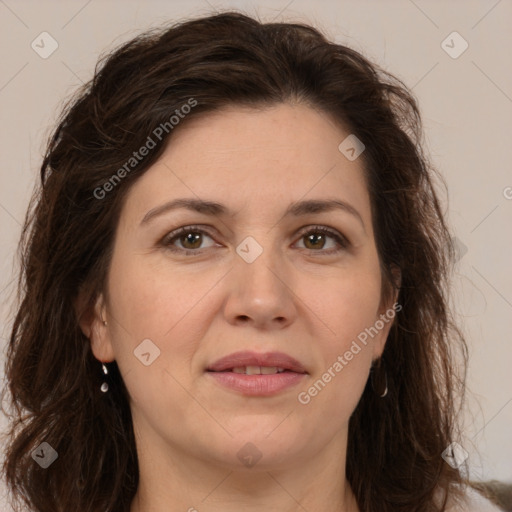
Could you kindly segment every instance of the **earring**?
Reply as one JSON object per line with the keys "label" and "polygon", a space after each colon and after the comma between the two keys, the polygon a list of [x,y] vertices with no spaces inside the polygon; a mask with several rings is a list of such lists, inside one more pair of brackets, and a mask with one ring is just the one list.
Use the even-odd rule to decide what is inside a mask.
{"label": "earring", "polygon": [[[100,389],[104,393],[108,391],[109,387],[107,382],[103,382]],[[105,364],[102,363],[102,368],[105,375],[109,374],[108,373],[108,371],[105,365]]]}
{"label": "earring", "polygon": [[[387,372],[381,357],[377,365],[372,366],[370,374],[371,386],[374,391],[380,398],[384,398],[388,392]],[[375,378],[376,371],[380,374],[378,378]],[[375,384],[375,380],[381,381],[378,385]],[[384,379],[384,385],[381,384]],[[382,374],[384,378],[382,380]],[[381,369],[382,373],[380,371]]]}

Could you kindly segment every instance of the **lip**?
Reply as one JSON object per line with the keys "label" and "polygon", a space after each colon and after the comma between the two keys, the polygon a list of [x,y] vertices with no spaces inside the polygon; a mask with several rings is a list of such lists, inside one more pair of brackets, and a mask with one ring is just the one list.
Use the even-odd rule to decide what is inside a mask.
{"label": "lip", "polygon": [[[244,351],[231,354],[218,360],[207,368],[205,373],[223,386],[245,395],[252,396],[268,396],[276,394],[300,383],[308,374],[303,365],[293,357],[281,352],[258,353],[249,351]],[[239,374],[228,370],[244,366],[258,366],[279,367],[285,369],[283,373],[253,375]]]}
{"label": "lip", "polygon": [[207,367],[206,371],[213,372],[221,372],[232,369],[237,367],[252,366],[280,367],[298,374],[307,374],[306,370],[302,364],[294,358],[282,352],[276,352],[258,353],[250,351],[240,351],[226,356],[218,360],[211,365]]}
{"label": "lip", "polygon": [[297,373],[290,371],[268,375],[251,375],[239,374],[227,371],[228,372],[206,372],[206,375],[210,377],[223,386],[247,396],[271,396],[299,384],[306,376],[306,373]]}

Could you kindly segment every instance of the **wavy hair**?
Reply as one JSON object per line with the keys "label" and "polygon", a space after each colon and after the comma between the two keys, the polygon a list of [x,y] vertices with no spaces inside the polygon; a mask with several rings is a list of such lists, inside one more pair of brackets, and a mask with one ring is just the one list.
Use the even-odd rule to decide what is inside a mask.
{"label": "wavy hair", "polygon": [[[138,484],[138,463],[128,395],[115,361],[108,364],[112,392],[101,394],[101,365],[92,354],[90,342],[80,329],[74,303],[80,292],[86,295],[89,308],[104,290],[117,226],[126,193],[172,141],[173,129],[166,130],[161,139],[154,137],[155,147],[128,171],[125,164],[156,130],[193,99],[197,102],[180,124],[225,106],[264,107],[282,103],[303,104],[324,113],[362,141],[366,148],[361,157],[370,196],[373,224],[384,283],[383,295],[398,291],[402,312],[396,316],[380,361],[387,371],[388,395],[381,399],[372,391],[370,378],[349,423],[346,475],[362,512],[444,512],[449,495],[460,496],[459,484],[467,482],[461,471],[448,465],[440,455],[460,433],[457,418],[465,393],[467,345],[450,312],[448,283],[455,253],[436,187],[445,183],[424,153],[424,135],[417,101],[403,82],[351,48],[331,42],[314,27],[297,23],[263,23],[238,12],[225,12],[146,31],[100,58],[92,79],[79,90],[65,106],[49,140],[40,171],[40,183],[31,198],[17,250],[21,263],[17,284],[16,310],[7,349],[6,376],[10,400],[10,428],[3,472],[11,494],[37,512],[128,512]],[[30,455],[45,440],[59,455],[50,467],[43,470]],[[394,280],[393,267],[401,270],[401,284]],[[112,176],[122,177],[112,186]]]}

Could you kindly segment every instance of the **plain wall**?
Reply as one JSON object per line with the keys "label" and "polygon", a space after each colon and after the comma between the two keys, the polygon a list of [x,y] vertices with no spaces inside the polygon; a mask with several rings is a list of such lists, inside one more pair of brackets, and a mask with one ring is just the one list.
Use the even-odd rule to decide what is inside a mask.
{"label": "plain wall", "polygon": [[[75,89],[90,78],[99,55],[147,28],[167,21],[213,13],[216,9],[235,8],[250,14],[257,14],[264,20],[310,22],[338,42],[353,47],[403,80],[418,98],[424,122],[427,150],[448,184],[447,214],[461,252],[454,281],[456,312],[470,345],[470,358],[464,447],[470,454],[471,477],[479,480],[496,479],[512,482],[512,382],[510,369],[512,361],[511,323],[512,313],[511,233],[512,209],[511,137],[512,117],[512,71],[510,56],[512,48],[512,3],[507,1],[444,1],[396,0],[392,1],[288,0],[251,2],[247,1],[72,1],[0,1],[0,31],[2,62],[0,73],[1,144],[0,191],[0,313],[2,344],[4,349],[12,321],[11,306],[14,296],[13,268],[16,246],[33,185],[38,179],[44,144],[63,103]],[[45,30],[58,42],[58,50],[44,60],[31,48],[31,43]],[[454,59],[443,49],[442,42],[456,30],[469,45],[461,55]],[[451,37],[447,40],[452,53],[462,48],[463,40]],[[0,427],[5,427],[5,420],[0,417]],[[0,510],[7,510],[0,498]]]}

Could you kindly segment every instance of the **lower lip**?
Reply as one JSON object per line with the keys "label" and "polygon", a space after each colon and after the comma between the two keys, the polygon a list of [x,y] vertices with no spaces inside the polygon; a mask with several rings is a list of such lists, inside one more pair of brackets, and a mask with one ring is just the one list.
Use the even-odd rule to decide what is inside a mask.
{"label": "lower lip", "polygon": [[222,385],[246,395],[253,396],[269,396],[275,394],[300,383],[307,374],[292,372],[285,372],[268,375],[252,375],[240,374],[232,372],[206,372]]}

